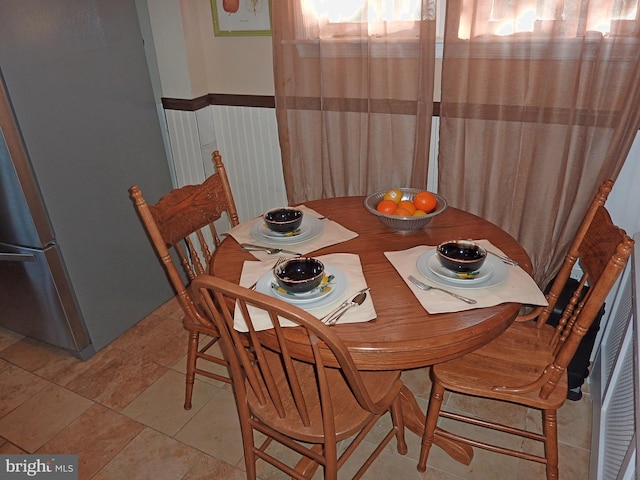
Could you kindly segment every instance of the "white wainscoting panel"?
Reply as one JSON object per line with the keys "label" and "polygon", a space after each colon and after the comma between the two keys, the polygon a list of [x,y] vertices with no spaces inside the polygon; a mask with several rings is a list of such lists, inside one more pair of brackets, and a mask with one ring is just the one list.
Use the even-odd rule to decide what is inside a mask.
{"label": "white wainscoting panel", "polygon": [[633,255],[624,273],[611,308],[610,318],[604,329],[601,341],[597,349],[591,375],[591,392],[593,411],[590,480],[619,480],[636,478],[638,465],[637,449],[640,431],[640,419],[638,401],[638,394],[640,378],[640,368],[638,357],[639,335],[638,331],[640,311],[638,296],[640,288],[640,234],[635,234],[636,243]]}
{"label": "white wainscoting panel", "polygon": [[204,165],[201,150],[201,144],[196,113],[187,111],[165,110],[165,114],[174,165],[174,169],[176,177],[174,187],[180,187],[188,184],[201,183],[205,178]]}
{"label": "white wainscoting panel", "polygon": [[[236,204],[240,221],[250,220],[269,208],[287,204],[274,109],[218,106],[210,106],[195,112],[169,110],[165,111],[176,178],[176,186],[199,183],[214,172],[211,156],[214,150],[219,150],[226,168]],[[227,230],[221,226],[220,231]]]}
{"label": "white wainscoting panel", "polygon": [[241,221],[254,218],[270,208],[287,205],[287,201],[282,168],[281,153],[278,138],[275,108],[257,108],[222,106],[211,106],[213,116],[218,148],[223,156]]}

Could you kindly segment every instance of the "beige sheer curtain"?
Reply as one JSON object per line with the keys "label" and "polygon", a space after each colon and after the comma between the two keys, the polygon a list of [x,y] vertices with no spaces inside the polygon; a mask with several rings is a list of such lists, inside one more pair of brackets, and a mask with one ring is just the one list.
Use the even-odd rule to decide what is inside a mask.
{"label": "beige sheer curtain", "polygon": [[359,195],[398,186],[426,187],[432,108],[435,46],[435,2],[429,6],[426,0],[273,0],[272,17],[277,121],[288,200],[293,204],[319,198]]}
{"label": "beige sheer curtain", "polygon": [[638,0],[447,0],[442,85],[439,170],[439,191],[452,205],[475,213],[499,225],[519,240],[532,258],[536,279],[542,287],[553,277],[592,197],[605,179],[617,177],[640,125],[640,54]]}

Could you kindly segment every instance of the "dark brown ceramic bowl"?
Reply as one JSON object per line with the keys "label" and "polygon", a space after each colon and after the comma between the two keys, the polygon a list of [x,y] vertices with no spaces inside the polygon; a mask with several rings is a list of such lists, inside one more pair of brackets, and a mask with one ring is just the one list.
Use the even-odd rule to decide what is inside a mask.
{"label": "dark brown ceramic bowl", "polygon": [[305,293],[319,286],[324,276],[324,264],[317,259],[304,257],[297,257],[286,261],[274,268],[274,275],[279,286],[287,292],[296,293]]}
{"label": "dark brown ceramic bowl", "polygon": [[282,207],[268,210],[263,216],[265,223],[270,230],[280,233],[288,233],[294,231],[300,227],[303,219],[303,212],[298,209],[290,207]]}
{"label": "dark brown ceramic bowl", "polygon": [[437,248],[437,257],[441,264],[446,268],[454,272],[461,272],[465,273],[472,272],[479,270],[485,261],[487,256],[487,252],[481,245],[469,240],[451,240],[440,244]]}

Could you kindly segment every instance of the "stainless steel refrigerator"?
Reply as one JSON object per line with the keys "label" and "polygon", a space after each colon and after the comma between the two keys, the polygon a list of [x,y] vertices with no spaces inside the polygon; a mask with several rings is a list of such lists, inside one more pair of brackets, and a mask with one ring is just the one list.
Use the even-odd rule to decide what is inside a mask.
{"label": "stainless steel refrigerator", "polygon": [[172,292],[135,213],[127,191],[130,184],[139,183],[151,201],[171,188],[169,169],[134,0],[3,0],[0,4],[0,326],[69,351],[81,358],[89,358],[172,296]]}

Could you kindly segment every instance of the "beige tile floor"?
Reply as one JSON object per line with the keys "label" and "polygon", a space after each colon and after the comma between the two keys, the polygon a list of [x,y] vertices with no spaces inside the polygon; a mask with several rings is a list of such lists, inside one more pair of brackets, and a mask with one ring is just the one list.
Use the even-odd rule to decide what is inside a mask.
{"label": "beige tile floor", "polygon": [[[192,410],[183,410],[186,334],[181,325],[181,315],[176,302],[170,300],[88,361],[83,362],[60,350],[0,329],[0,453],[78,453],[80,479],[121,480],[153,479],[158,480],[245,479],[237,415],[230,386],[208,379],[196,381]],[[432,450],[426,473],[416,471],[419,437],[408,431],[409,453],[404,456],[398,455],[393,441],[376,461],[365,477],[369,479],[527,479],[544,479],[544,468],[540,465],[476,449],[473,462],[468,466],[457,463],[436,447]],[[588,394],[580,401],[566,403],[559,413],[560,477],[567,480],[588,478],[591,419],[591,403]],[[506,404],[450,395],[445,401],[449,409],[490,412],[497,418],[505,418],[532,429],[540,429],[539,414]],[[403,372],[403,379],[416,396],[421,406],[426,408],[430,386],[427,368]],[[519,448],[540,451],[539,446],[510,438],[499,440]],[[258,469],[262,479],[285,478],[264,465]],[[348,464],[343,478],[348,478]]]}

